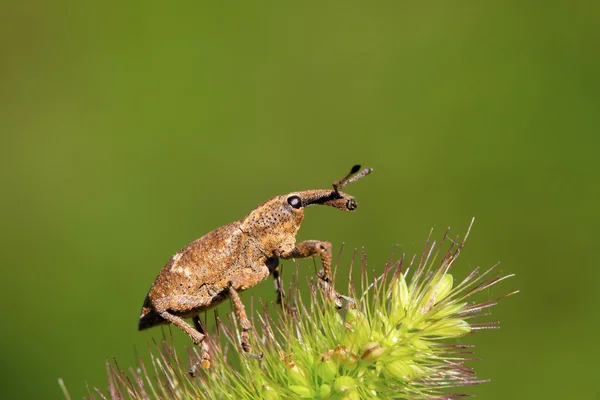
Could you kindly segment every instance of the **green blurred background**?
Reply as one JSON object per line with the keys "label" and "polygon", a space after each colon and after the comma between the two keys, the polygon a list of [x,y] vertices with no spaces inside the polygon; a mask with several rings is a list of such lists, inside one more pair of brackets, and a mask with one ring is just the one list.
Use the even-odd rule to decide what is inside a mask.
{"label": "green blurred background", "polygon": [[[115,356],[123,368],[135,364],[135,349],[143,354],[151,337],[161,338],[161,328],[141,333],[135,330],[142,301],[158,271],[174,252],[197,237],[244,214],[271,196],[307,188],[327,188],[355,163],[371,166],[376,172],[346,190],[357,197],[360,209],[352,215],[317,207],[309,209],[298,239],[321,239],[347,245],[341,263],[346,265],[352,248],[365,246],[370,267],[379,271],[396,243],[409,254],[420,251],[431,227],[439,239],[447,225],[462,235],[473,215],[478,219],[454,273],[460,279],[477,266],[490,266],[500,259],[502,271],[517,276],[479,296],[480,301],[520,288],[521,294],[501,302],[488,319],[501,321],[503,329],[470,336],[462,341],[477,344],[479,376],[493,381],[467,391],[485,399],[598,398],[598,289],[599,174],[600,82],[600,5],[597,1],[549,2],[335,2],[254,2],[204,6],[194,2],[23,2],[4,3],[0,9],[0,134],[2,306],[0,397],[8,399],[62,399],[57,379],[62,376],[74,399],[86,395],[85,384],[106,388],[104,361]],[[274,300],[272,282],[265,282],[242,296],[248,305],[251,296]],[[312,261],[301,261],[303,278],[313,275]],[[175,340],[182,349],[190,342],[176,330]],[[284,279],[293,273],[290,262],[284,265]],[[219,316],[229,312],[229,303],[219,307]]]}

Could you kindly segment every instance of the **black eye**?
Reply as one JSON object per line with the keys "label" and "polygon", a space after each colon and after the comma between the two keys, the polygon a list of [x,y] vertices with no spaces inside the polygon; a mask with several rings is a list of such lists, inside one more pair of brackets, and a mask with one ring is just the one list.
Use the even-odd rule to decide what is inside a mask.
{"label": "black eye", "polygon": [[293,208],[298,209],[302,207],[302,203],[300,198],[298,196],[294,195],[287,198],[288,205],[289,203]]}

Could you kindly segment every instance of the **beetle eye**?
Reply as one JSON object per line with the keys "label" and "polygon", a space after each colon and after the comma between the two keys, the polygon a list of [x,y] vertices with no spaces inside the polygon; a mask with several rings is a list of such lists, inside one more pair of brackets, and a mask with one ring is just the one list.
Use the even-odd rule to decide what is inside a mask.
{"label": "beetle eye", "polygon": [[288,204],[292,206],[293,208],[298,209],[302,207],[302,203],[300,198],[298,196],[294,195],[287,198],[287,200]]}

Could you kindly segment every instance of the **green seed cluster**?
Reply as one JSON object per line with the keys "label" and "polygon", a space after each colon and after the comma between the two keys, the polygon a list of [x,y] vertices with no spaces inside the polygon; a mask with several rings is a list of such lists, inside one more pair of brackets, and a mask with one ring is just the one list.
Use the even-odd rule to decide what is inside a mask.
{"label": "green seed cluster", "polygon": [[[444,381],[446,373],[454,374],[450,381],[456,380],[457,371],[448,370],[444,358],[449,348],[438,345],[441,339],[465,335],[471,331],[470,324],[455,316],[461,312],[466,303],[456,303],[446,300],[452,289],[453,277],[445,274],[429,281],[420,291],[411,290],[406,283],[405,276],[401,274],[392,281],[380,297],[376,308],[361,311],[357,308],[348,309],[342,318],[337,312],[323,312],[318,324],[328,325],[329,329],[319,329],[313,324],[300,324],[305,330],[300,339],[287,349],[290,353],[289,360],[281,360],[287,369],[288,389],[300,398],[337,399],[353,399],[389,396],[394,398],[435,397],[437,391],[428,389],[426,381]],[[323,351],[321,344],[336,345]]]}
{"label": "green seed cluster", "polygon": [[[472,318],[480,316],[482,311],[496,304],[496,299],[477,304],[466,300],[474,294],[482,291],[508,277],[488,277],[493,267],[482,273],[477,269],[457,284],[448,272],[465,243],[456,241],[436,263],[439,253],[433,251],[435,244],[426,247],[423,257],[412,273],[403,270],[402,260],[387,266],[381,277],[366,279],[366,263],[363,266],[358,296],[351,281],[348,291],[356,301],[341,311],[314,286],[306,302],[300,295],[297,283],[293,284],[283,307],[275,306],[276,313],[254,313],[254,330],[251,336],[252,350],[263,355],[259,360],[248,356],[239,347],[240,329],[232,319],[231,324],[220,323],[222,336],[209,336],[214,364],[192,379],[187,373],[189,366],[182,364],[174,349],[167,344],[156,348],[157,355],[151,354],[155,375],[150,375],[143,365],[130,378],[123,372],[113,368],[109,373],[115,397],[146,398],[185,399],[189,398],[224,399],[321,399],[325,400],[384,399],[433,399],[462,397],[459,393],[448,393],[448,389],[482,383],[467,364],[473,356],[465,350],[468,346],[456,344],[456,338],[469,334],[472,330],[496,327],[495,323],[473,323]],[[197,361],[197,355],[190,358],[191,366]]]}

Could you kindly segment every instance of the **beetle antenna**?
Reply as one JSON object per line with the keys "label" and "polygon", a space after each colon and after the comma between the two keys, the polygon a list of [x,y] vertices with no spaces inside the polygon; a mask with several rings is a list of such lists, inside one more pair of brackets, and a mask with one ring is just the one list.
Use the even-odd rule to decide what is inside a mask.
{"label": "beetle antenna", "polygon": [[369,174],[373,170],[370,168],[364,168],[362,171],[358,172],[362,166],[359,165],[354,165],[349,173],[341,180],[333,183],[333,188],[337,194],[345,185],[356,181]]}

